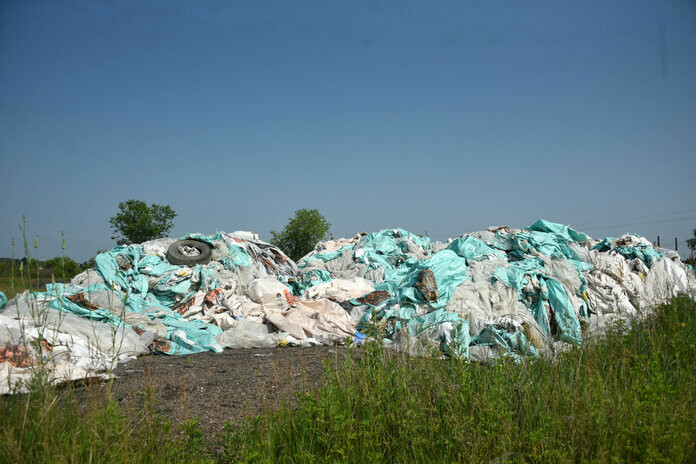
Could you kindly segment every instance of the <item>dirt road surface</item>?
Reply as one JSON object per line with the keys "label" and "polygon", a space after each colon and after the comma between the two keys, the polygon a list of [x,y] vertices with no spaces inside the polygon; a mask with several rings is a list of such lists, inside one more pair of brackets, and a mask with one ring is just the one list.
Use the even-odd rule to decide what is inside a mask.
{"label": "dirt road surface", "polygon": [[324,361],[338,362],[348,353],[344,347],[320,347],[305,348],[291,347],[267,349],[228,349],[218,354],[210,352],[184,356],[167,356],[157,355],[145,356],[118,366],[114,372],[117,377],[113,384],[115,397],[125,405],[142,404],[146,391],[150,390],[159,410],[176,425],[187,419],[198,418],[205,434],[215,434],[222,431],[224,424],[230,421],[241,427],[247,419],[275,409],[282,402],[294,403],[298,392],[307,392],[317,389],[324,377]]}

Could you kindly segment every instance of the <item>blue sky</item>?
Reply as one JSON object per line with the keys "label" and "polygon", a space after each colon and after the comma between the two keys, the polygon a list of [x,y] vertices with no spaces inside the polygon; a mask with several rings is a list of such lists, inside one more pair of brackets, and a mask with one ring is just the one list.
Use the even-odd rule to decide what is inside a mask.
{"label": "blue sky", "polygon": [[571,224],[595,237],[633,232],[671,244],[689,238],[696,223],[696,1],[507,2],[307,2],[7,1],[0,2],[0,244],[0,256],[10,256],[12,236],[20,240],[18,225],[25,213],[30,239],[39,234],[39,258],[60,255],[60,230],[66,231],[67,255],[82,261],[113,245],[108,221],[120,202],[130,198],[170,205],[179,213],[173,233],[253,230],[268,240],[270,229],[280,230],[297,208],[317,208],[330,220],[335,237],[398,226],[442,240],[491,225],[526,226],[541,218]]}

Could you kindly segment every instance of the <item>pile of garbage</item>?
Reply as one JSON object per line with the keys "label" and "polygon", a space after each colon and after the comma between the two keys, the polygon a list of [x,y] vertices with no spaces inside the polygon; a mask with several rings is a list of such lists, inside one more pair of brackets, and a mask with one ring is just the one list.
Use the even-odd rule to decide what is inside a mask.
{"label": "pile of garbage", "polygon": [[616,321],[631,322],[650,313],[650,309],[683,292],[696,297],[696,274],[672,251],[654,247],[644,238],[633,235],[595,240],[567,226],[541,220],[526,228],[493,227],[441,243],[397,228],[320,243],[296,264],[279,249],[250,232],[192,234],[115,248],[95,257],[95,267],[75,277],[70,284],[49,284],[44,292],[23,294],[0,304],[0,380],[0,393],[20,391],[39,366],[56,382],[109,374],[116,364],[146,353],[177,355],[234,348],[256,348],[361,343],[368,336],[379,337],[386,344],[416,354],[428,350],[475,360],[489,360],[499,356],[548,356],[571,345],[581,345],[584,338],[600,335]]}

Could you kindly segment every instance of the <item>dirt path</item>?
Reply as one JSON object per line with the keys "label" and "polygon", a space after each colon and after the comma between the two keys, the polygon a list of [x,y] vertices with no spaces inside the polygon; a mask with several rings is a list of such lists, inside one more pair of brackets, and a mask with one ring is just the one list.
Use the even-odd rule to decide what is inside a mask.
{"label": "dirt path", "polygon": [[203,430],[209,435],[222,431],[224,423],[231,421],[241,425],[246,419],[274,409],[283,401],[291,402],[295,400],[297,392],[311,391],[319,386],[324,376],[324,360],[339,361],[346,353],[345,347],[322,347],[300,348],[287,348],[226,350],[219,354],[209,352],[186,356],[145,356],[118,366],[115,371],[114,391],[117,399],[125,404],[141,404],[147,390],[151,390],[161,412],[175,424],[187,419],[198,417]]}

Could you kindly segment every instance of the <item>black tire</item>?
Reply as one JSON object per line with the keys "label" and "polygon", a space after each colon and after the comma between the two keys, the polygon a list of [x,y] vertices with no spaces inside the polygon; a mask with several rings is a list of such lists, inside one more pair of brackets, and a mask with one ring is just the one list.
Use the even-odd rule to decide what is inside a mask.
{"label": "black tire", "polygon": [[[206,264],[210,262],[212,249],[209,244],[196,240],[179,240],[170,245],[167,251],[167,258],[171,264],[178,265],[182,265],[191,267],[197,264]],[[193,256],[188,256],[179,252],[178,247],[187,246],[194,247],[199,250],[200,254]]]}

